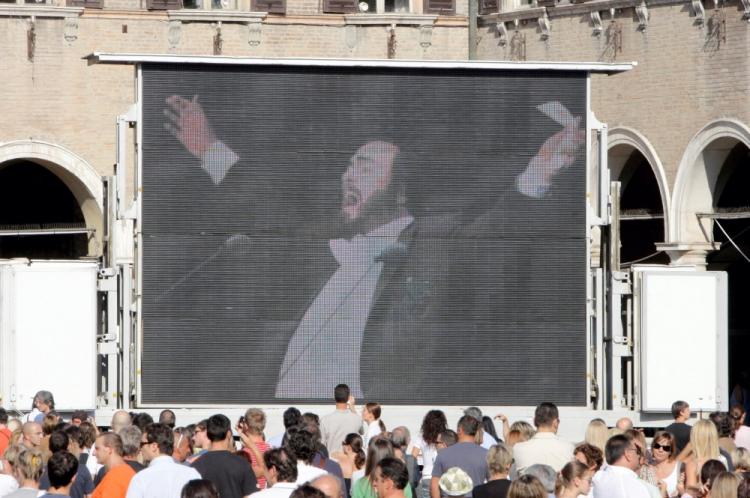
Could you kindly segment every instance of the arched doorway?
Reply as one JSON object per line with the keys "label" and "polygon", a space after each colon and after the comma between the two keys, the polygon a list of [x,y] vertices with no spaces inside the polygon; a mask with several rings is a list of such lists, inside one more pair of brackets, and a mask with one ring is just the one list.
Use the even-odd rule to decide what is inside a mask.
{"label": "arched doorway", "polygon": [[88,254],[88,234],[84,217],[76,199],[64,183],[53,173],[42,166],[30,161],[16,160],[0,164],[0,258],[8,258],[25,257],[31,259],[78,259]]}
{"label": "arched doorway", "polygon": [[621,182],[620,199],[620,259],[622,268],[637,263],[667,264],[669,260],[668,256],[656,248],[656,244],[662,243],[666,238],[666,208],[668,204],[667,193],[661,165],[653,149],[645,138],[634,130],[623,128],[615,128],[610,135],[608,158],[611,180]]}
{"label": "arched doorway", "polygon": [[729,365],[731,386],[742,376],[747,383],[747,376],[741,373],[750,371],[747,361],[746,353],[750,350],[750,315],[747,311],[747,304],[750,299],[750,291],[747,284],[750,280],[750,193],[747,188],[750,183],[750,148],[739,141],[729,150],[716,182],[714,197],[713,241],[721,244],[719,248],[707,256],[707,270],[727,271],[728,279]]}
{"label": "arched doorway", "polygon": [[0,258],[25,257],[31,259],[78,259],[84,257],[96,257],[101,256],[103,219],[102,213],[103,197],[103,186],[101,176],[85,161],[65,148],[44,142],[28,140],[0,144]]}

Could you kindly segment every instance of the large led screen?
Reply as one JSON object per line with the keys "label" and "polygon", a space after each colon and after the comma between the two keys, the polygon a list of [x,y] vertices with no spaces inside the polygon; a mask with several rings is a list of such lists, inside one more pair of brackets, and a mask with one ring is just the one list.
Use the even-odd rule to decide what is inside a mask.
{"label": "large led screen", "polygon": [[143,65],[142,262],[142,334],[141,365],[142,403],[221,404],[330,402],[335,384],[348,383],[357,400],[401,404],[461,404],[532,405],[544,400],[578,406],[586,404],[586,243],[585,154],[586,72],[447,68],[285,66],[150,64]]}

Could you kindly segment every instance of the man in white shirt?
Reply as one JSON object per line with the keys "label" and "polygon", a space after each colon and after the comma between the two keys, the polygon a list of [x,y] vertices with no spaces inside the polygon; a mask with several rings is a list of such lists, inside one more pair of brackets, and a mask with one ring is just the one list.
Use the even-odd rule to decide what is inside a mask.
{"label": "man in white shirt", "polygon": [[635,472],[640,467],[642,455],[640,447],[627,435],[617,435],[609,439],[605,447],[606,460],[609,465],[604,469],[597,472],[593,479],[593,498],[647,498],[651,496],[644,482],[640,480]]}
{"label": "man in white shirt", "polygon": [[301,485],[309,482],[320,476],[328,474],[326,471],[312,464],[314,458],[317,451],[317,443],[313,434],[307,429],[303,427],[292,427],[287,432],[287,439],[285,448],[297,461],[297,475],[296,484]]}
{"label": "man in white shirt", "polygon": [[527,467],[536,464],[550,465],[557,473],[574,457],[574,445],[558,437],[557,433],[560,423],[558,409],[554,403],[543,402],[535,410],[534,423],[537,428],[536,434],[528,441],[516,444],[513,448],[513,454],[515,465],[515,471],[521,475]]}
{"label": "man in white shirt", "polygon": [[264,453],[263,457],[268,473],[270,487],[252,494],[251,496],[255,498],[288,498],[297,487],[296,481],[298,476],[297,465],[297,461],[284,448],[275,448]]}
{"label": "man in white shirt", "polygon": [[335,411],[326,415],[321,418],[320,428],[322,441],[328,450],[329,454],[342,451],[342,444],[347,435],[351,433],[362,433],[362,421],[360,417],[354,409],[354,401],[351,396],[349,386],[345,384],[339,384],[334,388]]}
{"label": "man in white shirt", "polygon": [[162,424],[150,424],[145,428],[141,443],[141,454],[148,467],[135,475],[130,482],[127,493],[126,498],[180,498],[182,489],[187,482],[194,479],[201,479],[201,475],[193,468],[176,463],[172,457],[174,441],[173,433],[170,428]]}

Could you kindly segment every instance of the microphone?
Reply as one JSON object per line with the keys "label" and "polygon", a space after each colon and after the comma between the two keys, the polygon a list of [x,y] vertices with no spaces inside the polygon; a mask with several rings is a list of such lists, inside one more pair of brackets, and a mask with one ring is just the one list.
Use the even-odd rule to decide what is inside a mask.
{"label": "microphone", "polygon": [[218,250],[205,259],[184,275],[165,291],[158,296],[156,301],[159,301],[168,295],[195,274],[203,269],[209,264],[221,256],[225,255],[229,252],[238,249],[247,250],[252,246],[253,242],[251,238],[244,234],[234,234],[224,241]]}

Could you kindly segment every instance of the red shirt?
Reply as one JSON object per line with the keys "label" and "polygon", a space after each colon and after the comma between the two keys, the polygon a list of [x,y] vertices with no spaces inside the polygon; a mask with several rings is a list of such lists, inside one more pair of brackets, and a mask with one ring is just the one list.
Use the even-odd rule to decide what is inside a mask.
{"label": "red shirt", "polygon": [[[263,441],[255,442],[256,447],[261,455],[262,455],[271,448],[267,442]],[[243,448],[243,450],[249,457],[251,461],[251,466],[254,468],[260,464],[257,461],[253,452],[247,448]],[[265,477],[257,477],[258,489],[265,489],[267,484]]]}

